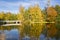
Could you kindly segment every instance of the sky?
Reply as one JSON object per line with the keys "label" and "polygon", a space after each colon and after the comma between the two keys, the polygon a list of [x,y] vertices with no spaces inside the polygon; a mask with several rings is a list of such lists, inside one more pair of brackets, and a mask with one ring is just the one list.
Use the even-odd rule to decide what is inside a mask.
{"label": "sky", "polygon": [[[46,7],[47,1],[48,0],[0,0],[0,12],[5,11],[3,12],[7,12],[18,13],[19,12],[19,8],[21,5],[25,7],[26,8],[27,8],[31,5],[34,6],[32,5],[39,4],[40,8],[43,9]],[[51,0],[50,4],[51,6],[55,6],[56,4],[60,5],[60,0]]]}

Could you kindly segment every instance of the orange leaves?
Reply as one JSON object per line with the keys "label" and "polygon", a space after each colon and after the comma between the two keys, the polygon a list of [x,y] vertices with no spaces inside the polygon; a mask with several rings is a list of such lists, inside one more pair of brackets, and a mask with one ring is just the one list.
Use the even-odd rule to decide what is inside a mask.
{"label": "orange leaves", "polygon": [[[55,19],[57,15],[57,11],[52,7],[48,7],[47,10],[47,18],[48,22],[55,22]],[[48,23],[47,26],[48,30],[47,31],[48,36],[52,37],[56,35],[57,31],[56,26],[55,28],[55,23]]]}
{"label": "orange leaves", "polygon": [[57,11],[52,7],[48,7],[47,9],[47,13],[49,16],[56,17],[57,15]]}
{"label": "orange leaves", "polygon": [[52,37],[56,35],[57,34],[57,30],[55,26],[56,25],[50,24],[52,25],[48,25],[50,26],[48,30],[47,29],[48,36]]}

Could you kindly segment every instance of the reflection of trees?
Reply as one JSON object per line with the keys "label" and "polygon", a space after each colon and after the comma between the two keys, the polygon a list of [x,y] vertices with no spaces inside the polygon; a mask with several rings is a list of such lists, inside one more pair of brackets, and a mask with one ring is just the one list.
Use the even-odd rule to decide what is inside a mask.
{"label": "reflection of trees", "polygon": [[[35,39],[35,40],[38,40],[41,33],[41,32],[43,28],[43,23],[42,22],[44,22],[44,14],[41,12],[41,10],[38,5],[36,5],[28,8],[28,9],[25,10],[23,7],[20,8],[20,12],[21,14],[20,14],[22,18],[21,18],[21,20],[23,23],[22,23],[22,27],[20,28],[20,37],[21,37],[21,40],[22,40],[22,37],[24,37],[24,35],[26,35],[29,36],[31,38],[31,40]],[[18,15],[18,18],[20,20],[19,17],[21,17]],[[23,17],[22,16],[23,16]],[[40,22],[41,22],[41,23]]]}
{"label": "reflection of trees", "polygon": [[60,6],[58,5],[57,5],[54,7],[58,14],[56,20],[56,28],[58,29],[57,34],[55,37],[56,37],[56,40],[58,40],[60,37]]}
{"label": "reflection of trees", "polygon": [[[16,20],[17,19],[17,20],[21,20],[23,22],[21,26],[7,26],[7,27],[5,26],[3,27],[3,26],[0,26],[0,30],[10,30],[16,28],[19,29],[19,31],[22,32],[20,33],[21,37],[24,37],[24,33],[28,35],[32,38],[33,35],[35,39],[35,37],[39,37],[40,33],[41,33],[43,27],[43,23],[40,24],[39,23],[31,23],[31,22],[43,22],[44,21],[44,14],[43,13],[45,13],[45,16],[47,16],[45,18],[47,22],[55,22],[55,23],[48,23],[46,25],[47,26],[47,29],[44,29],[47,30],[47,33],[49,37],[54,37],[56,35],[56,38],[60,37],[60,6],[59,5],[56,5],[55,7],[49,7],[49,8],[46,8],[46,10],[43,11],[43,13],[41,13],[41,9],[39,8],[39,6],[30,7],[29,8],[25,10],[24,7],[21,7],[21,9],[20,9],[20,13],[17,14],[12,14],[13,13],[7,12],[8,13],[0,12],[0,21],[2,21],[2,20]],[[0,25],[2,25],[3,24],[3,22],[2,23],[0,22]],[[58,16],[57,13],[58,13]],[[56,11],[58,11],[56,12]],[[53,32],[55,32],[53,33]],[[4,24],[5,24],[5,23]],[[45,28],[45,27],[44,27]],[[57,33],[57,34],[56,34]]]}
{"label": "reflection of trees", "polygon": [[47,10],[47,22],[54,22],[56,23],[48,23],[46,24],[47,28],[46,26],[47,30],[47,40],[49,40],[49,37],[54,37],[57,33],[56,22],[56,20],[55,20],[57,15],[57,11],[52,7],[48,7]]}
{"label": "reflection of trees", "polygon": [[9,30],[14,29],[18,29],[18,26],[0,26],[0,30]]}
{"label": "reflection of trees", "polygon": [[1,26],[0,25],[0,30],[11,30],[10,27],[6,27],[5,25],[5,27]]}
{"label": "reflection of trees", "polygon": [[[49,30],[48,31],[51,31],[48,33],[50,35],[50,37],[56,37],[56,39],[58,40],[58,38],[60,38],[60,6],[59,5],[56,5],[55,7],[50,7],[51,9],[48,9],[48,11],[46,11],[47,9],[47,8],[43,10],[43,13],[45,13],[45,15],[47,20],[46,20],[47,22],[55,22],[55,23],[49,23],[45,25],[48,26],[48,28]],[[46,35],[46,30],[47,30],[46,28],[43,30],[43,32]],[[53,33],[54,30],[56,32],[56,34],[55,33]],[[47,12],[48,12],[48,15],[47,15]],[[57,15],[56,12],[57,12]],[[51,32],[51,34],[50,33]],[[53,10],[52,9],[53,9]],[[54,11],[55,11],[55,12]],[[56,31],[57,31],[57,32]],[[52,34],[52,35],[51,35]]]}

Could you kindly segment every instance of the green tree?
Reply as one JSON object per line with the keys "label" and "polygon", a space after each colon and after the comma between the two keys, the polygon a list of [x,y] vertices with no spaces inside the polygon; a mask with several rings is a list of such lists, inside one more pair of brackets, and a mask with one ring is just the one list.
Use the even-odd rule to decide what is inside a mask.
{"label": "green tree", "polygon": [[55,35],[56,39],[57,40],[60,38],[60,6],[58,5],[57,5],[54,7],[58,14],[56,18],[56,27],[58,31],[57,30],[57,34],[56,37]]}

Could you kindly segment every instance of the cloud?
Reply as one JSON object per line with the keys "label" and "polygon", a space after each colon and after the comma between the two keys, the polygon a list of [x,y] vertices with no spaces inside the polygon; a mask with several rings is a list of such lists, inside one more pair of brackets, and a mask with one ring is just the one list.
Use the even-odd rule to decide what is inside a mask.
{"label": "cloud", "polygon": [[1,3],[0,7],[0,11],[3,10],[3,11],[6,10],[11,10],[9,11],[15,10],[19,10],[20,5],[21,5],[27,8],[31,5],[38,4],[40,3],[37,1],[30,1],[26,2],[20,1],[16,2],[12,2],[0,1],[0,5]]}
{"label": "cloud", "polygon": [[27,5],[25,6],[30,5],[30,3],[22,2],[15,2],[11,3],[13,2],[8,2],[0,1],[1,6],[11,7],[11,6],[15,7],[14,6],[24,5],[23,6]]}
{"label": "cloud", "polygon": [[33,0],[26,2],[27,1],[22,2],[24,1],[12,2],[0,1],[0,5],[1,3],[0,7],[0,11],[8,12],[11,11],[9,12],[14,12],[14,13],[19,11],[19,8],[21,5],[25,7],[26,8],[27,8],[31,5],[35,5],[36,4],[43,5],[40,3],[44,1],[36,1],[38,0],[33,1],[35,0],[31,1]]}
{"label": "cloud", "polygon": [[12,2],[0,1],[1,6],[9,7],[20,6],[20,5],[28,7],[26,6],[28,6],[36,4],[42,4],[40,3],[45,1],[34,0],[36,1],[32,0],[31,0],[27,2],[23,1],[25,2],[21,1],[15,2]]}
{"label": "cloud", "polygon": [[7,11],[5,12],[9,11],[13,11],[12,12],[16,10],[19,10],[20,5],[25,6],[23,7],[27,7],[32,4],[25,2],[12,2],[14,3],[10,2],[0,1],[0,5],[1,3],[0,7],[0,11]]}
{"label": "cloud", "polygon": [[[5,11],[5,12],[9,11],[14,12],[14,13],[19,11],[19,8],[21,5],[25,7],[26,8],[27,8],[31,5],[39,4],[39,5],[42,9],[46,6],[47,2],[46,0],[16,0],[14,1],[10,0],[6,1],[8,0],[2,0],[4,1],[0,0],[0,5],[1,3],[0,7],[0,11]],[[59,1],[57,1],[57,2],[53,0],[54,1],[50,4],[52,5],[56,5],[54,4],[59,3]]]}

